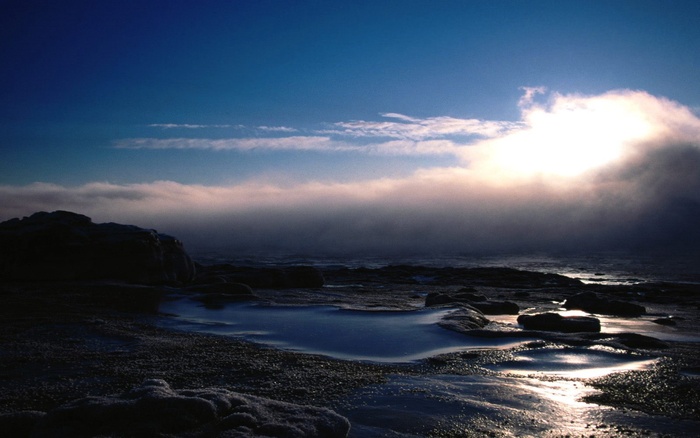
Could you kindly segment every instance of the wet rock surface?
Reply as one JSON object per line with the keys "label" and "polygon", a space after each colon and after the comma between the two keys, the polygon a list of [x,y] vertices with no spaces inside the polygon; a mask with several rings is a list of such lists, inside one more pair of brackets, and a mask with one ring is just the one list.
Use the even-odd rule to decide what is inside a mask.
{"label": "wet rock surface", "polygon": [[[639,436],[663,433],[680,436],[696,431],[700,382],[689,370],[700,369],[699,348],[696,342],[665,341],[633,333],[567,333],[532,330],[504,320],[483,313],[471,305],[481,302],[514,302],[523,316],[558,311],[564,301],[583,292],[644,306],[647,314],[630,319],[648,318],[651,325],[680,334],[698,334],[700,295],[695,295],[693,286],[662,284],[621,287],[590,286],[564,277],[504,269],[440,269],[404,266],[381,269],[299,269],[316,280],[294,280],[296,286],[282,287],[279,278],[289,278],[287,267],[264,270],[230,266],[211,269],[187,287],[169,287],[103,284],[96,282],[29,283],[5,282],[0,288],[0,413],[9,414],[2,420],[19,430],[28,430],[61,406],[73,406],[88,396],[116,400],[149,379],[161,379],[168,384],[174,398],[186,395],[181,391],[220,390],[246,397],[260,397],[278,402],[329,409],[351,421],[350,436],[376,436],[376,432],[407,436],[458,436],[468,430],[472,436],[552,435]],[[472,351],[443,355],[410,364],[398,365],[339,360],[263,347],[233,338],[160,329],[157,322],[169,316],[150,313],[147,306],[131,308],[105,298],[115,296],[101,289],[141,288],[166,297],[173,295],[246,297],[277,305],[331,305],[349,309],[406,311],[424,307],[429,293],[454,297],[470,293],[469,301],[440,304],[459,308],[444,321],[452,330],[479,336],[518,336],[539,339],[513,351]],[[581,393],[589,416],[575,414],[586,421],[572,430],[565,415],[575,415],[563,409],[557,419],[537,409],[538,391],[549,391],[550,377],[501,377],[490,367],[513,360],[520,351],[565,348],[606,348],[622,354],[661,358],[651,370],[629,371],[593,380],[557,380],[564,388],[566,381],[588,390]],[[415,409],[408,422],[398,403],[393,414],[370,405],[375,402],[384,406],[401,401]],[[493,402],[514,403],[513,397],[534,400],[520,410],[496,409]],[[484,395],[485,399],[460,399],[459,391],[466,388]],[[208,423],[193,425],[191,431],[222,421],[227,415],[219,414]],[[650,321],[672,316],[676,326],[661,326]],[[610,410],[596,411],[595,402],[614,407]],[[262,279],[269,274],[274,281]]]}

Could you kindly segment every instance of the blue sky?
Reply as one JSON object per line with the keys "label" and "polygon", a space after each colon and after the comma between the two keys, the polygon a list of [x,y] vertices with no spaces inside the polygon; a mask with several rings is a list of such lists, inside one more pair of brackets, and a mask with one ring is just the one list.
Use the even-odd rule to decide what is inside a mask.
{"label": "blue sky", "polygon": [[[612,163],[630,163],[630,143],[696,144],[700,86],[696,76],[700,68],[700,4],[696,1],[296,1],[58,1],[0,1],[0,176],[0,220],[55,208],[82,210],[100,220],[129,220],[160,228],[169,227],[193,237],[214,215],[254,229],[251,246],[280,237],[266,237],[275,224],[257,227],[246,217],[272,211],[286,215],[337,197],[344,190],[375,195],[373,206],[397,204],[369,219],[371,229],[381,234],[398,212],[419,210],[398,193],[417,183],[427,205],[449,204],[435,193],[453,190],[433,182],[448,180],[467,198],[491,185],[506,186],[495,197],[510,214],[527,215],[506,198],[534,182],[561,186],[563,178],[576,177]],[[208,219],[189,217],[190,228],[166,218],[181,212],[164,200],[181,197],[185,211],[206,210]],[[556,131],[571,119],[560,115],[574,107],[587,109],[567,133]],[[311,214],[308,223],[300,218],[296,229],[334,222],[335,218]],[[297,207],[269,200],[272,192],[284,200],[299,196]],[[334,245],[346,238],[331,230],[326,245]],[[345,212],[363,210],[351,202],[336,207]],[[235,205],[219,201],[234,196],[249,202]],[[619,142],[586,137],[593,130]],[[596,146],[570,146],[583,138]],[[464,177],[461,173],[488,174],[489,178]],[[149,203],[150,214],[135,199]],[[543,224],[528,221],[534,231]],[[605,124],[614,119],[618,130]]]}

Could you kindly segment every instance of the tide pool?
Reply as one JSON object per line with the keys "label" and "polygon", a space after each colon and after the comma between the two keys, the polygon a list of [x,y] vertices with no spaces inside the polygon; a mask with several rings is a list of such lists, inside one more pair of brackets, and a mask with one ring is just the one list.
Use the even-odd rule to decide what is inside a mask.
{"label": "tide pool", "polygon": [[528,341],[521,338],[485,338],[469,336],[442,328],[437,323],[455,309],[421,309],[413,311],[369,311],[349,310],[331,306],[275,306],[256,303],[230,303],[219,309],[210,309],[191,299],[179,299],[162,303],[160,311],[164,313],[174,315],[169,324],[179,329],[237,337],[261,344],[283,349],[327,356],[339,359],[392,363],[410,362],[445,353],[478,349],[510,348]]}

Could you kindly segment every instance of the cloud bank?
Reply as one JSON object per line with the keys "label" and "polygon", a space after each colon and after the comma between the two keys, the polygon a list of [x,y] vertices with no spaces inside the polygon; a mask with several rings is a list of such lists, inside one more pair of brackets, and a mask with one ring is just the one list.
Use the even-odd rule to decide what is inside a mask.
{"label": "cloud bank", "polygon": [[[345,130],[342,139],[333,134],[256,139],[219,140],[183,139],[143,140],[138,147],[172,148],[179,144],[206,149],[248,149],[258,147],[384,154],[453,154],[457,160],[453,167],[420,169],[409,177],[378,179],[335,184],[312,182],[287,185],[256,181],[226,186],[187,185],[169,181],[135,184],[91,183],[72,188],[40,182],[25,186],[0,186],[0,219],[25,216],[35,211],[63,209],[88,214],[97,222],[112,221],[136,224],[179,236],[190,249],[220,248],[245,253],[272,251],[323,254],[366,254],[489,253],[550,251],[577,252],[607,250],[700,252],[700,118],[685,105],[638,91],[621,90],[594,96],[552,94],[540,105],[533,100],[543,90],[527,89],[521,103],[522,119],[517,122],[463,121],[441,117],[422,119],[388,113],[389,122],[350,122],[334,125]],[[347,139],[354,136],[378,138],[376,142],[357,144]]]}

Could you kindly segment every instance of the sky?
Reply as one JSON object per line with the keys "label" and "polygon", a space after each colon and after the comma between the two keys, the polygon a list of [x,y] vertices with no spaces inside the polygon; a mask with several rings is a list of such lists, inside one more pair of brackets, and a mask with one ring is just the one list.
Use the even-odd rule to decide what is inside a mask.
{"label": "sky", "polygon": [[510,1],[118,1],[21,1],[0,1],[0,221],[41,211],[68,210],[88,215],[96,222],[130,223],[175,235],[192,249],[216,248],[240,252],[287,252],[325,254],[448,254],[622,250],[700,253],[700,49],[700,1]]}

